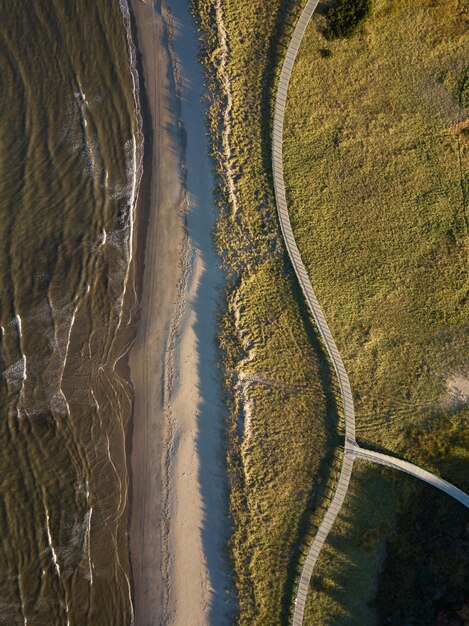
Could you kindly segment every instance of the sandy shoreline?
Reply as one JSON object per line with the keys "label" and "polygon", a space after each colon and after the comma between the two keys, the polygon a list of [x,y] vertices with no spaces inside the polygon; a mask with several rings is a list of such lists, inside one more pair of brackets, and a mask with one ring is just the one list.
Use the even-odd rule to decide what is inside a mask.
{"label": "sandy shoreline", "polygon": [[225,549],[228,528],[224,458],[223,427],[225,412],[218,375],[215,341],[218,292],[223,284],[212,249],[210,234],[214,219],[212,196],[213,184],[207,152],[204,110],[202,103],[203,75],[197,61],[197,40],[186,2],[181,0],[150,6],[139,0],[133,0],[132,5],[143,69],[144,132],[147,146],[139,207],[149,220],[141,219],[140,242],[146,237],[141,283],[141,313],[137,336],[129,361],[135,392],[131,462],[132,491],[130,539],[136,625],[179,624],[225,624],[231,606]]}

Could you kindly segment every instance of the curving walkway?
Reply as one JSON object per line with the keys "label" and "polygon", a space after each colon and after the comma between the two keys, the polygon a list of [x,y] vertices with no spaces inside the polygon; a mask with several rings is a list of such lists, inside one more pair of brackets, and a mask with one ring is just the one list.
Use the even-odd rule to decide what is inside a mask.
{"label": "curving walkway", "polygon": [[379,453],[363,449],[358,446],[355,439],[355,420],[353,399],[350,384],[346,370],[320,305],[313,290],[309,277],[300,255],[293,233],[287,205],[283,169],[283,126],[288,88],[294,63],[306,28],[318,4],[318,0],[308,0],[294,30],[284,61],[279,80],[275,103],[272,145],[272,162],[275,196],[280,225],[287,250],[297,278],[334,368],[340,388],[343,409],[345,432],[345,444],[341,472],[333,499],[309,548],[301,572],[295,602],[292,622],[294,626],[302,626],[306,599],[312,572],[322,547],[329,533],[345,499],[355,459],[360,458],[395,468],[413,475],[440,489],[455,498],[469,508],[469,496],[446,481],[410,463]]}
{"label": "curving walkway", "polygon": [[394,468],[414,476],[441,490],[458,501],[465,506],[469,508],[469,495],[447,481],[409,462],[381,453],[355,446],[353,450],[353,457],[360,458],[373,462]]}

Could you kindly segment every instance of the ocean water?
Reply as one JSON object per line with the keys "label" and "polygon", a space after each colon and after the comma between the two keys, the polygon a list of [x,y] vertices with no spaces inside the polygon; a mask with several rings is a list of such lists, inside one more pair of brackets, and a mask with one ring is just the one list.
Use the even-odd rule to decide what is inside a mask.
{"label": "ocean water", "polygon": [[0,0],[0,325],[0,624],[16,625],[75,624],[119,625],[132,623],[127,527],[128,517],[128,481],[124,438],[131,409],[131,394],[120,364],[132,338],[135,295],[132,258],[134,206],[139,184],[142,145],[127,4],[118,0]]}

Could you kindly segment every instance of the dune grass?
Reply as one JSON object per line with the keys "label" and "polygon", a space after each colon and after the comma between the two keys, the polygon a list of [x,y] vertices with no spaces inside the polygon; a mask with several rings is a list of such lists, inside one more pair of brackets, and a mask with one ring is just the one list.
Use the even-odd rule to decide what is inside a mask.
{"label": "dune grass", "polygon": [[[280,237],[270,175],[270,125],[273,82],[283,50],[296,21],[298,4],[283,5],[277,0],[254,0],[248,3],[226,0],[220,3],[222,14],[213,0],[199,0],[192,5],[203,32],[203,60],[207,69],[207,84],[211,102],[209,124],[214,163],[220,184],[217,197],[220,214],[214,236],[228,279],[224,311],[220,320],[219,342],[230,416],[228,426],[228,467],[231,491],[230,502],[233,530],[230,548],[239,603],[238,624],[288,624],[302,548],[319,520],[315,513],[326,505],[337,476],[337,465],[340,454],[340,421],[335,384],[325,355],[301,298]],[[231,198],[230,175],[234,181],[235,199]],[[227,51],[219,29],[226,29]],[[228,157],[223,140],[228,136],[230,152]],[[227,95],[226,77],[231,94]],[[230,99],[233,105],[227,117]]]}
{"label": "dune grass", "polygon": [[[466,489],[469,463],[466,398],[456,389],[468,377],[468,217],[467,213],[468,157],[466,92],[468,39],[464,35],[464,15],[461,3],[441,1],[380,0],[352,39],[327,40],[326,18],[316,15],[307,33],[294,69],[287,106],[285,137],[285,176],[294,230],[299,247],[349,373],[356,406],[357,438],[363,445],[393,453],[421,465]],[[318,624],[435,623],[464,623],[464,573],[467,569],[463,507],[413,479],[356,464],[350,495],[318,564],[308,601],[306,624]],[[366,536],[376,545],[366,545]]]}
{"label": "dune grass", "polygon": [[337,626],[347,626],[354,625],[367,626],[377,623],[376,609],[372,604],[377,585],[378,571],[386,545],[386,540],[396,523],[396,496],[386,473],[380,468],[366,462],[356,463],[345,502],[317,562],[307,599],[304,622],[308,626],[322,626],[326,624]]}
{"label": "dune grass", "polygon": [[[451,624],[462,626],[468,618],[467,589],[467,573],[469,569],[469,534],[467,530],[467,509],[453,499],[413,477],[363,461],[357,461],[347,497],[342,510],[319,558],[308,596],[305,618],[307,626],[321,626],[325,624],[363,626],[378,624]],[[429,465],[433,470],[438,467],[464,489],[469,490],[468,466],[469,458],[469,432],[466,426],[469,412],[467,408],[452,416],[436,418],[431,431],[423,432],[417,427],[411,430],[410,437],[418,452],[416,462]]]}
{"label": "dune grass", "polygon": [[[466,183],[461,176],[466,148],[462,110],[466,85],[462,65],[462,30],[452,13],[461,9],[454,3],[380,0],[350,39],[325,39],[326,21],[322,4],[308,32],[295,67],[286,116],[285,157],[286,180],[296,237],[349,372],[357,408],[358,435],[361,443],[399,454],[458,481],[447,451],[460,451],[460,430],[464,414],[447,389],[450,377],[466,375],[466,284],[467,224],[463,211]],[[228,425],[228,463],[233,530],[230,548],[239,602],[238,624],[287,624],[301,555],[321,516],[335,482],[340,461],[340,410],[334,378],[297,286],[280,237],[272,189],[270,150],[275,83],[286,47],[303,2],[272,0],[196,0],[193,5],[201,29],[210,105],[209,128],[219,183],[217,198],[220,214],[214,237],[228,277],[219,338],[230,417]],[[397,550],[408,509],[399,494],[405,477],[388,478],[391,472],[358,466],[347,506],[321,559],[308,606],[307,624],[373,623],[390,612],[378,598],[388,584],[377,577],[385,555]],[[226,33],[227,51],[220,35],[221,15]],[[427,494],[429,486],[411,487]]]}
{"label": "dune grass", "polygon": [[327,25],[324,34],[327,39],[333,39],[352,36],[356,31],[361,23],[369,16],[372,6],[372,0],[340,0],[338,3],[330,7],[326,14],[327,20]]}
{"label": "dune grass", "polygon": [[[295,236],[349,374],[356,405],[357,437],[364,445],[380,447],[412,460],[414,452],[407,438],[408,428],[418,423],[426,427],[438,414],[446,414],[452,402],[449,386],[454,377],[466,378],[469,371],[468,260],[467,168],[469,145],[463,131],[468,112],[462,108],[462,87],[467,79],[466,63],[469,41],[464,35],[464,16],[458,2],[443,0],[381,0],[374,5],[373,12],[353,38],[326,42],[322,33],[325,20],[317,15],[307,31],[293,74],[287,106],[285,137],[285,176]],[[331,56],[320,54],[325,45]]]}

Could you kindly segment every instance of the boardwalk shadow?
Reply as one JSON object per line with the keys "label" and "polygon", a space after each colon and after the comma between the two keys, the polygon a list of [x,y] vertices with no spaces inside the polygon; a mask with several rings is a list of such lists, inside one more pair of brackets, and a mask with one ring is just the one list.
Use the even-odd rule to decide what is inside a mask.
{"label": "boardwalk shadow", "polygon": [[325,513],[324,498],[329,485],[338,468],[337,450],[343,443],[343,439],[339,431],[339,422],[338,417],[341,410],[337,400],[340,396],[336,378],[316,326],[312,320],[301,290],[288,260],[287,261],[292,278],[294,296],[298,306],[301,318],[311,346],[318,359],[320,383],[325,395],[326,407],[324,418],[324,428],[326,437],[325,446],[326,451],[320,462],[318,472],[313,481],[313,486],[305,503],[305,507],[298,526],[298,535],[288,566],[287,577],[282,596],[282,623],[288,624],[290,619],[292,604],[295,595],[298,570],[308,540],[313,529],[313,516],[318,514]]}
{"label": "boardwalk shadow", "polygon": [[[326,511],[324,503],[326,490],[338,468],[337,450],[344,442],[339,430],[340,398],[336,377],[315,324],[312,318],[290,261],[285,250],[284,255],[286,272],[291,278],[293,294],[298,306],[302,321],[311,346],[318,359],[320,382],[325,394],[326,404],[325,422],[326,442],[326,452],[321,460],[320,465],[298,526],[298,536],[289,563],[286,582],[283,589],[281,620],[283,624],[289,624],[299,566],[308,539],[311,535],[313,514],[320,515]],[[273,191],[272,158],[272,130],[276,88],[276,74],[282,65],[292,31],[301,13],[298,8],[282,4],[278,12],[275,28],[269,43],[268,59],[263,73],[262,105],[261,110],[262,156],[264,168]],[[320,2],[317,9],[321,14],[327,7],[327,3]],[[276,219],[276,229],[280,229]]]}

